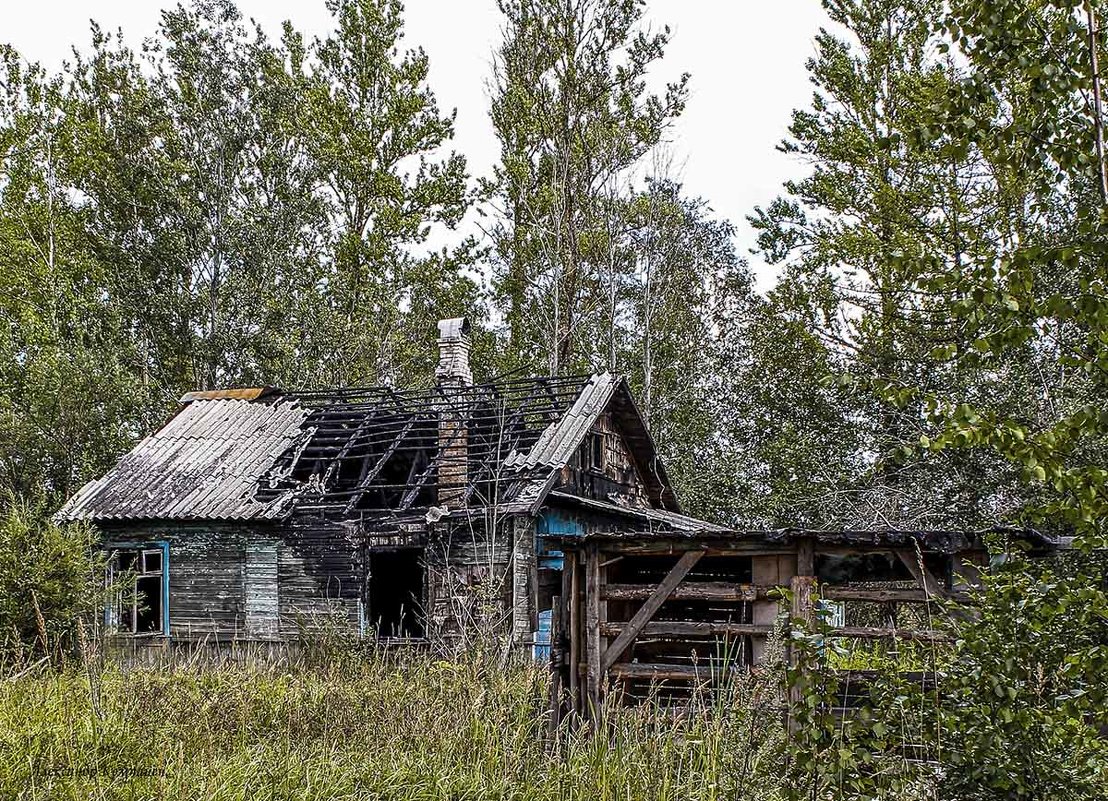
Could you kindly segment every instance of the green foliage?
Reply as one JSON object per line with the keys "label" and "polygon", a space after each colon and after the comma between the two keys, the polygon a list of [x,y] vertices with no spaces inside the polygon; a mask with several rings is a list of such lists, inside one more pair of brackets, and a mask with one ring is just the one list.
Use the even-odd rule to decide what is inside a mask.
{"label": "green foliage", "polygon": [[[921,436],[930,433],[921,394],[934,393],[972,398],[981,408],[1007,415],[1036,410],[1043,402],[1037,386],[1054,379],[1031,352],[1012,353],[990,370],[934,357],[937,340],[969,347],[972,338],[950,321],[951,288],[923,283],[937,268],[957,272],[977,254],[968,240],[1010,222],[1009,208],[982,186],[982,156],[935,147],[917,133],[959,80],[955,64],[938,56],[933,28],[943,5],[929,0],[858,0],[823,4],[836,27],[821,32],[808,70],[816,89],[810,108],[796,111],[782,150],[802,157],[810,169],[805,178],[785,184],[786,194],[752,216],[762,254],[785,269],[771,297],[808,340],[805,372],[797,376],[813,400],[799,402],[779,419],[791,422],[801,442],[823,442],[816,448],[785,450],[798,476],[819,476],[835,466],[822,488],[822,518],[838,525],[926,524],[976,525],[1016,511],[1029,495],[1016,472],[990,453],[915,448]],[[889,386],[918,389],[899,404],[886,403]],[[830,376],[849,373],[851,381],[836,384]]]}
{"label": "green foliage", "polygon": [[440,113],[426,83],[428,60],[420,51],[401,52],[402,21],[399,3],[370,0],[332,3],[336,31],[311,45],[289,25],[276,43],[248,24],[229,0],[199,0],[164,12],[158,33],[137,52],[93,23],[90,42],[55,76],[24,62],[10,46],[0,52],[0,485],[56,506],[117,458],[135,439],[160,425],[182,392],[200,387],[272,384],[292,388],[337,384],[428,381],[434,322],[438,317],[467,312],[480,319],[477,284],[469,271],[477,251],[469,240],[435,253],[428,244],[433,233],[454,227],[469,205],[464,159],[438,153],[453,135],[453,116]]}
{"label": "green foliage", "polygon": [[620,241],[626,237],[630,172],[661,142],[666,127],[682,112],[687,95],[687,75],[668,85],[661,95],[647,92],[647,76],[663,55],[671,36],[668,29],[653,33],[644,25],[644,0],[501,0],[498,5],[505,19],[505,39],[495,62],[492,120],[501,144],[501,161],[486,189],[493,197],[496,220],[491,232],[494,243],[495,297],[503,309],[508,332],[507,364],[558,373],[609,363],[610,349],[593,350],[616,335],[618,285],[634,267],[634,257]]}
{"label": "green foliage", "polygon": [[[874,798],[941,798],[971,801],[990,799],[1103,799],[1108,785],[1108,753],[1100,733],[1106,724],[1108,624],[1104,560],[1070,559],[1050,563],[1001,553],[983,576],[968,608],[958,609],[939,626],[953,635],[953,643],[896,649],[877,659],[860,659],[846,641],[834,637],[824,613],[810,626],[794,621],[791,641],[793,662],[787,673],[794,738],[789,747],[792,768],[790,791],[793,797]],[[835,712],[844,695],[852,695],[857,706],[841,716]],[[934,690],[919,683],[920,669],[934,677]]]}
{"label": "green foliage", "polygon": [[965,190],[985,201],[989,214],[958,230],[958,258],[950,261],[930,252],[909,259],[918,272],[913,282],[920,292],[942,296],[951,322],[934,337],[931,357],[954,371],[1002,378],[1009,383],[1039,388],[1022,403],[998,405],[974,387],[930,386],[889,376],[879,394],[903,407],[915,407],[928,428],[918,445],[929,454],[976,450],[1005,459],[1023,487],[1025,517],[1078,531],[1090,546],[1103,540],[1105,430],[1102,418],[1104,327],[1104,161],[1096,142],[1103,132],[1092,101],[1099,88],[1091,70],[1092,56],[1103,57],[1104,41],[1090,34],[1090,24],[1103,10],[1098,3],[1013,3],[1000,0],[952,3],[931,34],[936,47],[959,53],[959,79],[925,105],[909,140],[949,158],[977,165],[974,182]]}
{"label": "green foliage", "polygon": [[93,548],[94,540],[90,528],[79,525],[59,525],[39,518],[39,511],[21,500],[9,495],[0,506],[0,644],[5,656],[21,656],[24,650],[52,655],[64,654],[74,648],[78,622],[99,611],[103,593],[103,561]]}
{"label": "green foliage", "polygon": [[294,65],[297,82],[305,87],[297,119],[314,173],[326,222],[326,246],[334,267],[326,279],[327,305],[319,349],[310,355],[321,362],[312,382],[332,385],[402,383],[429,376],[435,355],[427,345],[437,319],[448,315],[477,314],[477,286],[466,271],[478,254],[471,239],[438,253],[421,253],[432,233],[453,230],[470,206],[465,158],[453,151],[440,160],[435,155],[453,137],[454,113],[442,115],[426,82],[430,62],[423,50],[399,51],[403,31],[402,6],[397,0],[329,0],[328,6],[338,25],[334,32],[312,48],[313,61]]}
{"label": "green foliage", "polygon": [[[934,702],[904,670],[906,661],[895,653],[885,656],[877,670],[865,671],[865,684],[859,688],[860,677],[839,666],[855,661],[847,642],[833,636],[827,607],[818,603],[814,623],[793,620],[790,642],[792,658],[786,677],[790,700],[790,770],[787,797],[794,799],[897,799],[932,798],[936,768],[927,745],[934,740],[938,722]],[[848,708],[842,712],[846,697],[854,699]],[[934,662],[927,667],[934,672]]]}
{"label": "green foliage", "polygon": [[1108,792],[1108,751],[1099,733],[1108,722],[1105,709],[1108,686],[1108,600],[1103,572],[1056,572],[1048,567],[1013,558],[996,560],[998,566],[984,577],[977,605],[978,613],[959,626],[956,654],[943,680],[942,737],[946,797],[962,799],[997,799],[1104,798]]}

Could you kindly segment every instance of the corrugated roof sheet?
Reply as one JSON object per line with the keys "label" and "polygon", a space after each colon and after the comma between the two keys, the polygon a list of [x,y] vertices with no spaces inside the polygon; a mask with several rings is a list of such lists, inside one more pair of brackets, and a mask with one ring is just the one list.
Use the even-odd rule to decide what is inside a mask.
{"label": "corrugated roof sheet", "polygon": [[619,378],[610,373],[594,375],[585,385],[569,410],[558,420],[548,426],[527,454],[517,452],[510,454],[505,463],[505,467],[518,470],[542,467],[557,470],[566,465],[585,435],[603,411],[619,383]]}
{"label": "corrugated roof sheet", "polygon": [[262,504],[253,498],[259,479],[298,438],[308,412],[294,399],[277,399],[268,402],[225,398],[195,400],[182,408],[161,430],[143,440],[101,478],[84,486],[56,515],[63,520],[180,519],[237,520],[256,519],[276,519],[284,515],[286,498]]}

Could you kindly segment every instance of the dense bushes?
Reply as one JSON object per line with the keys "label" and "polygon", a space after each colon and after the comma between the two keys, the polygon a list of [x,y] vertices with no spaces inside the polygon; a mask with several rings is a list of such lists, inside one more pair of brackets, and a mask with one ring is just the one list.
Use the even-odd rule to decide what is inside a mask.
{"label": "dense bushes", "polygon": [[[1045,801],[1052,799],[1108,799],[1108,742],[1101,735],[1108,727],[1108,608],[1102,560],[1071,553],[1061,560],[1035,561],[1008,554],[997,557],[974,594],[972,607],[955,609],[949,619],[935,621],[952,636],[951,642],[905,648],[903,644],[858,646],[833,637],[825,619],[817,620],[812,630],[795,632],[793,642],[799,664],[789,671],[797,733],[791,747],[790,797],[796,799],[950,799],[954,801]],[[854,686],[853,695],[865,703],[843,719],[831,711],[854,677],[834,667],[868,667],[865,687]],[[934,678],[925,689],[903,671],[923,671]]]}
{"label": "dense bushes", "polygon": [[101,557],[92,547],[92,531],[85,526],[59,525],[41,517],[31,505],[10,495],[0,501],[0,648],[5,656],[31,651],[40,654],[58,655],[72,646],[77,621],[92,614],[98,607],[102,591],[103,568]]}

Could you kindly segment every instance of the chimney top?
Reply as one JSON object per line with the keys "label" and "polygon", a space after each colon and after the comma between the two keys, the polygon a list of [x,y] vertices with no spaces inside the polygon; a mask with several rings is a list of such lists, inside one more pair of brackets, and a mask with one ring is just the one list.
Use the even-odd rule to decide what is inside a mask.
{"label": "chimney top", "polygon": [[440,359],[435,372],[437,381],[442,385],[461,386],[472,386],[472,375],[469,364],[469,356],[470,344],[469,340],[470,324],[466,317],[439,320],[438,324],[439,336],[438,340]]}
{"label": "chimney top", "polygon": [[468,318],[464,317],[443,319],[438,322],[438,328],[440,337],[440,341],[450,339],[454,339],[468,336],[471,328]]}

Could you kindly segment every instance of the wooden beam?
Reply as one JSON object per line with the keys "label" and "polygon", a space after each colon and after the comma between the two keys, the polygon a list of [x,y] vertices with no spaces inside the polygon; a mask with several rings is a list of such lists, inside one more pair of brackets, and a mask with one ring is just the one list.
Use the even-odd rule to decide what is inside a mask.
{"label": "wooden beam", "polygon": [[[739,636],[767,636],[773,633],[773,625],[701,621],[652,621],[645,624],[639,632],[639,637],[688,637]],[[602,632],[609,636],[618,636],[626,631],[631,624],[627,622],[608,622],[602,626]]]}
{"label": "wooden beam", "polygon": [[930,642],[950,642],[954,639],[947,635],[935,631],[874,627],[846,626],[832,629],[827,636],[855,639],[897,639]]}
{"label": "wooden beam", "polygon": [[804,577],[815,575],[815,566],[814,543],[813,539],[809,536],[800,537],[796,542],[797,548],[797,566],[796,575]]}
{"label": "wooden beam", "polygon": [[923,563],[922,558],[917,558],[916,554],[898,548],[895,553],[909,571],[919,585],[930,598],[943,599],[947,597],[945,585],[939,582]]}
{"label": "wooden beam", "polygon": [[[345,508],[344,513],[349,514],[358,504],[371,484],[385,467],[415,425],[416,418],[413,414],[407,422],[401,432],[396,435],[385,451],[381,454],[372,467],[363,470],[359,482]],[[367,421],[373,417],[372,412],[366,419]],[[334,463],[338,464],[341,453]],[[353,436],[346,445],[353,441]],[[369,465],[367,460],[364,465]]]}
{"label": "wooden beam", "polygon": [[706,682],[712,679],[714,672],[709,665],[700,666],[639,663],[616,663],[610,669],[612,675],[621,679],[631,679],[665,681]]}
{"label": "wooden beam", "polygon": [[[766,599],[776,587],[720,582],[687,582],[676,587],[669,598],[675,600],[703,600],[727,602],[750,602],[761,599]],[[648,584],[612,584],[606,585],[603,596],[608,600],[643,600],[649,598],[657,586]]]}
{"label": "wooden beam", "polygon": [[929,601],[936,600],[933,596],[928,596],[925,590],[921,588],[869,588],[826,585],[820,585],[820,596],[825,599],[839,601],[924,603]]}
{"label": "wooden beam", "polygon": [[[767,544],[755,542],[737,542],[725,545],[712,542],[698,544],[706,556],[795,556],[796,548],[773,544]],[[686,551],[689,544],[686,539],[680,538],[667,540],[659,535],[658,539],[647,541],[624,539],[619,540],[618,545],[620,553],[626,555],[673,555]]]}
{"label": "wooden beam", "polygon": [[577,552],[566,552],[564,566],[570,570],[569,583],[569,659],[570,673],[569,678],[571,702],[575,713],[579,714],[582,710],[579,685],[580,673],[580,631],[581,625],[580,602],[580,570]]}
{"label": "wooden beam", "polygon": [[606,672],[617,660],[620,656],[634,641],[643,627],[653,616],[691,569],[702,557],[704,551],[695,550],[684,553],[649,597],[632,617],[626,628],[606,650],[601,663],[601,671]]}
{"label": "wooden beam", "polygon": [[817,586],[817,581],[815,577],[808,575],[796,575],[791,580],[791,591],[792,595],[791,616],[794,621],[799,621],[810,626],[814,621],[815,598]]}
{"label": "wooden beam", "polygon": [[[792,626],[798,623],[809,628],[814,621],[814,604],[818,578],[810,575],[797,575],[792,577],[790,587],[792,596],[790,614]],[[788,689],[789,711],[787,718],[787,729],[790,737],[797,734],[797,721],[791,710],[797,709],[803,700],[800,686],[793,686]],[[799,659],[791,641],[787,645],[789,664],[794,667],[798,666]],[[800,566],[798,557],[798,571]]]}
{"label": "wooden beam", "polygon": [[547,738],[552,738],[556,735],[561,720],[563,709],[563,647],[559,633],[561,629],[562,602],[560,596],[554,596],[552,600],[549,663],[550,676],[549,693],[547,707],[550,713],[547,723]]}

